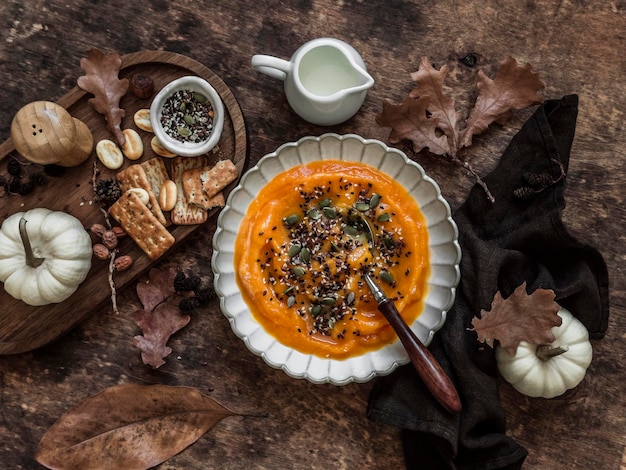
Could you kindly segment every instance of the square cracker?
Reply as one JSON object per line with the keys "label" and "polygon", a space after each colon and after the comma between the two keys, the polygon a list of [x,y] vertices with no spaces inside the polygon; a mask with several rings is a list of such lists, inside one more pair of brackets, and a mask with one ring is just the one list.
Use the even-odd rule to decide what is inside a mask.
{"label": "square cracker", "polygon": [[200,175],[207,169],[204,167],[202,168],[194,168],[183,171],[182,176],[182,184],[185,195],[189,203],[194,204],[206,210],[209,199],[203,190]]}
{"label": "square cracker", "polygon": [[208,217],[207,211],[201,207],[188,201],[185,192],[183,182],[183,173],[188,170],[196,169],[200,169],[207,166],[207,155],[202,155],[197,157],[176,157],[172,159],[171,166],[172,179],[175,183],[177,187],[177,200],[175,208],[171,212],[171,219],[174,224],[183,225],[191,225],[204,223]]}
{"label": "square cracker", "polygon": [[162,158],[155,157],[141,163],[151,188],[158,201],[159,198],[160,190],[164,182],[170,178]]}
{"label": "square cracker", "polygon": [[140,199],[136,193],[130,192],[125,192],[109,209],[109,213],[148,256],[152,260],[156,260],[166,252],[175,242],[175,238],[156,217]]}
{"label": "square cracker", "polygon": [[[211,168],[206,167],[204,168],[197,168],[186,170],[182,174],[184,192],[188,202],[198,206],[208,211],[208,210],[219,207],[224,207],[225,203],[225,198],[222,191],[209,195],[203,190],[201,176]],[[223,180],[227,182],[223,186],[225,187],[232,179]]]}
{"label": "square cracker", "polygon": [[165,225],[167,222],[151,186],[143,166],[140,164],[133,164],[128,167],[117,174],[118,183],[122,193],[126,193],[130,188],[143,188],[148,192],[149,198],[149,209],[161,224]]}
{"label": "square cracker", "polygon": [[208,210],[220,207],[220,208],[225,206],[225,198],[223,192],[219,192],[219,193],[209,199],[206,203],[205,208]]}
{"label": "square cracker", "polygon": [[238,174],[238,169],[230,159],[225,159],[219,161],[211,168],[202,172],[200,176],[202,187],[208,198],[212,197],[223,190],[226,186],[237,178]]}

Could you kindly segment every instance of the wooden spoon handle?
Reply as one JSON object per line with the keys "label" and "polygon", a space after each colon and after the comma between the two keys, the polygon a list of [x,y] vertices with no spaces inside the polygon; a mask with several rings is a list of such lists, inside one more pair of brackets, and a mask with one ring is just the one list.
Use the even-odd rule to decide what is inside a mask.
{"label": "wooden spoon handle", "polygon": [[395,331],[406,350],[415,368],[427,387],[440,404],[446,409],[452,413],[458,413],[461,409],[461,403],[458,394],[454,385],[441,366],[430,352],[409,327],[399,313],[393,302],[387,299],[379,303],[378,307]]}

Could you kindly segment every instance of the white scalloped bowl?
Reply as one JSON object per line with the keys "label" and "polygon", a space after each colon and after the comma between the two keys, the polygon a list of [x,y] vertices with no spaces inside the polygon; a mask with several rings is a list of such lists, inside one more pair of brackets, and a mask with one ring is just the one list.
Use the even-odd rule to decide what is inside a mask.
{"label": "white scalloped bowl", "polygon": [[426,219],[429,235],[430,274],[423,311],[410,326],[421,341],[428,345],[437,331],[444,325],[447,312],[454,302],[456,288],[460,278],[459,264],[461,256],[457,227],[451,216],[450,208],[435,181],[426,175],[422,167],[409,159],[404,153],[377,140],[368,140],[356,135],[339,135],[330,133],[317,137],[305,137],[296,142],[284,144],[274,152],[265,156],[241,178],[239,185],[230,193],[225,207],[219,215],[213,241],[214,250],[212,260],[215,289],[220,298],[221,310],[229,321],[234,332],[253,353],[263,358],[268,365],[281,369],[291,377],[304,378],[314,383],[328,383],[343,385],[353,382],[365,382],[377,376],[389,374],[400,365],[408,363],[409,358],[399,340],[380,349],[343,360],[324,358],[299,352],[280,343],[254,319],[238,288],[234,264],[234,246],[240,224],[250,204],[262,188],[279,173],[298,165],[322,159],[336,159],[366,163],[393,177],[407,189],[419,205]]}

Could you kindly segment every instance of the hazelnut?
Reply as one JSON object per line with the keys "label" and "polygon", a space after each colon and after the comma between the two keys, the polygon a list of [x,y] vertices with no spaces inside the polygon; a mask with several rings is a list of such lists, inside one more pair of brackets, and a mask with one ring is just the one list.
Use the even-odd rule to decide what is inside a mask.
{"label": "hazelnut", "polygon": [[127,233],[123,228],[119,226],[116,226],[111,229],[114,232],[118,239],[125,237],[127,234]]}
{"label": "hazelnut", "polygon": [[94,234],[99,237],[102,237],[103,233],[106,231],[106,227],[101,224],[93,224],[90,228],[90,232]]}
{"label": "hazelnut", "polygon": [[151,97],[154,93],[154,81],[149,77],[141,75],[132,75],[129,85],[130,90],[133,94],[139,98],[147,98]]}
{"label": "hazelnut", "polygon": [[107,247],[102,244],[98,243],[93,246],[92,250],[94,255],[97,259],[104,260],[108,259],[111,255],[110,251]]}
{"label": "hazelnut", "polygon": [[131,257],[127,255],[122,255],[124,256],[117,257],[114,262],[114,267],[116,271],[123,271],[129,269],[133,262],[132,258]]}
{"label": "hazelnut", "polygon": [[118,243],[118,238],[114,231],[112,230],[107,230],[103,233],[102,238],[102,244],[109,249],[114,249],[117,247]]}

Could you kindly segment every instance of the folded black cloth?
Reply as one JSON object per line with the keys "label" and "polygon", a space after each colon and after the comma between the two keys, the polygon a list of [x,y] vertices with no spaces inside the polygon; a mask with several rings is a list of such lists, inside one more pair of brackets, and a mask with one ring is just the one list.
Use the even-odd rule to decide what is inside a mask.
{"label": "folded black cloth", "polygon": [[[568,233],[561,218],[564,203],[564,184],[576,125],[578,102],[577,95],[568,95],[559,100],[550,100],[543,103],[512,140],[495,169],[484,179],[496,202],[489,202],[481,186],[473,187],[466,202],[452,215],[459,228],[459,241],[462,249],[461,278],[455,303],[449,312],[444,326],[436,335],[429,348],[456,385],[463,407],[461,414],[451,415],[434,400],[410,364],[400,367],[390,375],[377,380],[370,395],[367,414],[370,419],[401,427],[406,464],[408,469],[464,469],[489,470],[520,469],[527,454],[527,450],[505,434],[505,418],[497,391],[497,368],[493,349],[479,343],[474,332],[468,331],[473,316],[479,316],[481,309],[490,310],[491,301],[498,290],[506,298],[525,280],[528,293],[538,288],[554,289],[558,303],[572,312],[588,328],[591,338],[602,338],[608,325],[608,273],[602,255],[594,248],[578,241]],[[525,198],[516,189],[527,186],[530,174],[550,176],[547,187],[528,191]],[[534,184],[543,177],[532,177]]]}

